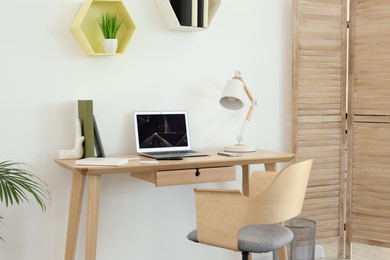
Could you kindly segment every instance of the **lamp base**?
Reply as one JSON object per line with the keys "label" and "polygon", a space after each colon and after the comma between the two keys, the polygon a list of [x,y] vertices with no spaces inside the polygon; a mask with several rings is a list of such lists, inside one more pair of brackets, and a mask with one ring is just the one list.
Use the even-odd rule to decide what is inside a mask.
{"label": "lamp base", "polygon": [[229,152],[244,153],[251,152],[255,152],[256,150],[256,148],[251,146],[241,145],[236,145],[234,146],[224,146],[224,151]]}

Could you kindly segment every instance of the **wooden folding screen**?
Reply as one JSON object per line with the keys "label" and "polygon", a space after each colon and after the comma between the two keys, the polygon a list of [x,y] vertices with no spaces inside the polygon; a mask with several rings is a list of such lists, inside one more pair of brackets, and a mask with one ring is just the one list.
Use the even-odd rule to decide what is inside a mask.
{"label": "wooden folding screen", "polygon": [[349,243],[356,242],[390,247],[390,0],[351,0],[351,11],[349,78],[349,95],[348,146],[349,158],[348,169],[348,180],[347,251]]}
{"label": "wooden folding screen", "polygon": [[[314,157],[315,162],[302,215],[317,221],[317,238],[322,241],[336,237],[340,238],[339,254],[343,254],[343,227],[346,220],[346,257],[351,256],[350,243],[355,242],[390,247],[390,0],[350,0],[350,29],[349,46],[347,46],[346,32],[347,0],[295,0],[294,5],[295,11],[293,96],[294,112],[294,150],[298,161]],[[346,84],[345,79],[347,58],[349,59],[348,118],[348,146],[344,143],[345,119],[345,94]],[[343,200],[344,189],[347,195],[346,218],[344,221]],[[346,190],[344,186],[345,170],[347,173]],[[344,166],[345,154],[349,162]],[[349,54],[346,58],[347,47]]]}
{"label": "wooden folding screen", "polygon": [[[340,245],[343,244],[344,213],[343,215],[344,166],[345,100],[346,56],[346,1],[340,0],[294,0],[294,32],[293,111],[293,134],[294,150],[297,162],[314,157],[314,162],[302,216],[315,220],[317,224],[317,241],[322,242],[335,241],[339,238]],[[341,254],[344,247],[340,246]]]}

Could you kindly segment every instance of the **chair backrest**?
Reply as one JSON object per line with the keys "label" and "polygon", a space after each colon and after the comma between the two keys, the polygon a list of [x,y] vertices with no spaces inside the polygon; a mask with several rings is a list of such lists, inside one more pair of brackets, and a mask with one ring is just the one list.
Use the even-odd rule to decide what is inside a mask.
{"label": "chair backrest", "polygon": [[312,160],[307,160],[287,167],[278,174],[273,172],[267,172],[268,176],[266,181],[260,181],[255,177],[250,187],[252,189],[258,188],[261,192],[250,193],[250,197],[245,197],[239,190],[227,190],[195,189],[198,236],[199,242],[206,244],[217,246],[234,250],[238,250],[238,234],[240,229],[246,225],[279,223],[292,218],[300,214],[303,204],[312,164]]}
{"label": "chair backrest", "polygon": [[279,174],[279,172],[273,172],[265,171],[267,172],[261,171],[256,171],[251,174],[249,186],[249,197],[255,197],[264,192],[274,181]]}
{"label": "chair backrest", "polygon": [[[293,218],[301,213],[313,160],[307,160],[287,167],[279,173],[270,185],[262,192],[256,196],[248,198],[247,211],[247,222],[252,222],[256,223],[260,220],[263,224],[281,222]],[[251,189],[256,188],[252,184]]]}

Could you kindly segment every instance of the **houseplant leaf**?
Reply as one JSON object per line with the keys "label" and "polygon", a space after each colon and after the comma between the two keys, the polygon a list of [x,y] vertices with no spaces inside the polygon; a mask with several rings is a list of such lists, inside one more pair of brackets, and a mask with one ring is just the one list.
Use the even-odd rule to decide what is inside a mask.
{"label": "houseplant leaf", "polygon": [[[28,196],[31,195],[35,200],[44,212],[46,209],[46,202],[51,200],[50,192],[47,185],[44,180],[35,175],[29,170],[21,167],[22,164],[20,163],[9,161],[0,162],[0,201],[5,203],[7,207],[14,204],[14,203],[18,204],[21,202],[30,202]],[[1,236],[0,235],[0,239],[3,240]],[[0,215],[0,221],[2,218]]]}

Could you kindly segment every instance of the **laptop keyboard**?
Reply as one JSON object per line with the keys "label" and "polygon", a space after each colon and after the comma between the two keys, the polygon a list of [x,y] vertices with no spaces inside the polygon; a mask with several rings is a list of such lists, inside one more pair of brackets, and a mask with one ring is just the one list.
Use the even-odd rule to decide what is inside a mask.
{"label": "laptop keyboard", "polygon": [[177,155],[181,154],[185,154],[183,155],[190,153],[196,153],[196,151],[190,150],[187,150],[183,151],[170,151],[154,152],[148,152],[144,154],[155,155],[164,155],[179,154]]}

